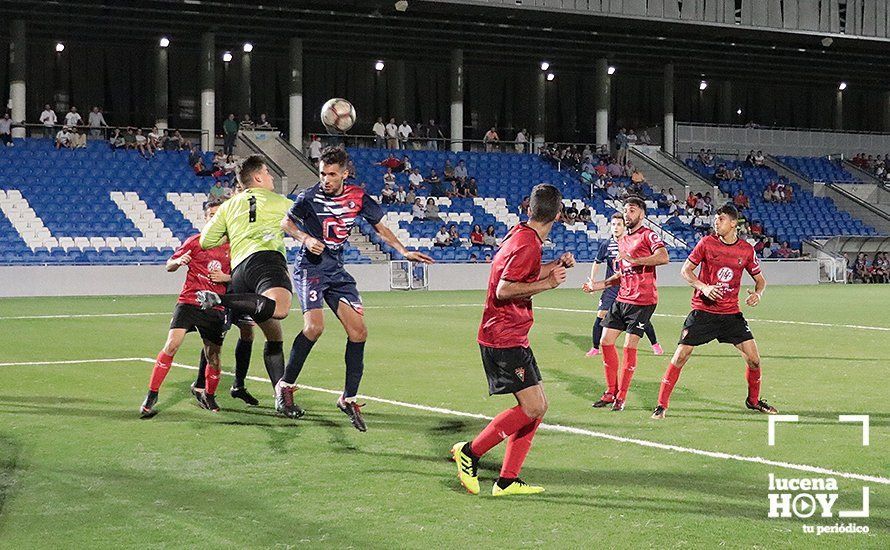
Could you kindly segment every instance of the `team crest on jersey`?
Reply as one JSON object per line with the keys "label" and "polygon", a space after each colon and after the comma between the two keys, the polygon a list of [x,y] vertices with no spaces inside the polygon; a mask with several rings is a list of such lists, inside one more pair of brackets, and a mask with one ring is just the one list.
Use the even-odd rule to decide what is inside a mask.
{"label": "team crest on jersey", "polygon": [[741,258],[737,258],[738,266],[741,267],[742,265],[742,260]]}
{"label": "team crest on jersey", "polygon": [[350,201],[349,203],[349,207],[350,209],[354,209],[356,207],[356,203],[354,201]]}
{"label": "team crest on jersey", "polygon": [[728,267],[724,267],[717,271],[716,277],[722,282],[728,282],[732,280],[733,276],[733,271]]}
{"label": "team crest on jersey", "polygon": [[208,271],[221,271],[222,269],[222,265],[220,261],[216,260],[213,260],[208,263]]}
{"label": "team crest on jersey", "polygon": [[520,381],[524,382],[525,378],[525,369],[521,367],[515,369],[514,372],[516,375],[520,380]]}

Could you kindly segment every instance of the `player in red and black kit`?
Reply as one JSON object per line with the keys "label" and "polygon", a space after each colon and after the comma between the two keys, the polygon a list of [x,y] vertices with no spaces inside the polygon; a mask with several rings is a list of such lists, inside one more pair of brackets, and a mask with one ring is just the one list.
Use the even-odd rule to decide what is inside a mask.
{"label": "player in red and black kit", "polygon": [[542,245],[553,225],[560,218],[561,193],[552,185],[540,184],[533,189],[530,198],[529,221],[513,227],[503,241],[492,262],[486,302],[478,334],[478,340],[490,394],[513,394],[519,404],[501,413],[471,442],[458,442],[450,449],[458,470],[458,478],[470,494],[479,494],[478,465],[480,457],[505,439],[509,438],[500,476],[492,488],[492,496],[500,496],[539,493],[545,489],[524,483],[518,476],[537,429],[547,409],[547,403],[538,366],[529,345],[528,334],[533,324],[532,296],[556,287],[566,280],[566,268],[574,266],[575,261],[571,253],[564,253],[558,260],[542,265]]}
{"label": "player in red and black kit", "polygon": [[[637,363],[637,346],[657,306],[656,266],[669,263],[669,256],[664,244],[657,234],[642,224],[646,213],[646,203],[639,197],[629,197],[624,204],[626,232],[618,241],[619,253],[615,275],[603,281],[584,284],[583,291],[590,293],[600,291],[609,286],[620,285],[618,296],[601,324],[605,329],[601,340],[601,344],[607,388],[601,398],[592,405],[597,409],[611,404],[612,411],[622,411]],[[624,366],[619,382],[619,362],[615,344],[621,332],[627,333],[623,350]]]}
{"label": "player in red and black kit", "polygon": [[[760,357],[755,340],[739,307],[738,299],[743,271],[747,271],[755,281],[755,289],[747,291],[746,305],[754,307],[761,301],[766,282],[761,272],[760,263],[752,246],[737,236],[738,210],[729,203],[717,210],[714,222],[716,234],[701,239],[685,262],[681,272],[683,277],[695,290],[691,301],[692,310],[686,318],[679,343],[662,381],[657,405],[652,415],[652,419],[664,419],[670,396],[684,366],[696,347],[716,339],[721,343],[730,343],[740,351],[746,362],[746,375],[748,394],[745,402],[746,408],[769,414],[777,414],[777,410],[760,397],[761,378]],[[697,277],[694,271],[697,267],[701,267]]]}
{"label": "player in red and black kit", "polygon": [[[196,296],[196,291],[207,290],[224,295],[226,288],[225,284],[211,279],[211,272],[220,272],[226,275],[230,274],[229,244],[225,244],[208,250],[203,250],[198,241],[200,234],[187,238],[166,263],[167,272],[174,272],[184,265],[189,269],[176,305],[165,345],[158,355],[151,376],[148,393],[141,407],[140,413],[142,418],[151,418],[157,414],[156,406],[159,389],[171,366],[175,355],[188,332],[197,331],[202,338],[207,361],[205,390],[202,394],[202,406],[213,411],[218,411],[219,407],[214,399],[220,376],[220,352],[227,329],[225,308],[219,306],[203,311]],[[204,206],[205,219],[210,220],[222,202],[211,201]]]}

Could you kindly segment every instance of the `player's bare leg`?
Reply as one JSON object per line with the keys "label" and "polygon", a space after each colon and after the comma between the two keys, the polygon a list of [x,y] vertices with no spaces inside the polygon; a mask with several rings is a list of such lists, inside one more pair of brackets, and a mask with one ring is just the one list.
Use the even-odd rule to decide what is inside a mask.
{"label": "player's bare leg", "polygon": [[221,374],[221,346],[206,340],[204,342],[204,350],[207,361],[207,365],[205,371],[205,390],[202,396],[204,407],[213,412],[217,412],[221,409],[216,402],[215,397],[216,390],[218,386]]}
{"label": "player's bare leg", "polygon": [[296,336],[293,342],[289,358],[280,380],[276,386],[276,410],[281,414],[290,418],[298,418],[304,415],[305,411],[294,402],[294,393],[296,389],[296,381],[300,374],[306,359],[315,343],[324,332],[324,321],[323,310],[319,308],[306,311],[303,315],[304,322],[302,331]]}
{"label": "player's bare leg", "polygon": [[624,410],[627,395],[635,370],[637,362],[637,347],[641,337],[635,334],[626,333],[623,351],[623,359],[624,366],[620,371],[620,375],[618,385],[619,388],[612,406],[611,410],[618,412]]}
{"label": "player's bare leg", "polygon": [[777,410],[760,397],[761,377],[761,361],[759,352],[755,340],[751,339],[734,346],[740,351],[746,362],[746,378],[748,385],[748,393],[745,404],[748,409],[755,410],[767,414],[777,414]]}
{"label": "player's bare leg", "polygon": [[594,325],[592,338],[593,338],[592,346],[586,354],[586,357],[592,357],[600,354],[600,348],[603,329],[600,324],[603,318],[604,319],[607,312],[606,310],[598,310],[597,313]]}
{"label": "player's bare leg", "polygon": [[604,372],[604,376],[606,384],[606,388],[600,399],[593,404],[593,408],[605,408],[606,406],[614,404],[618,390],[618,382],[619,362],[615,345],[622,331],[611,328],[605,328],[601,339],[600,346],[601,352],[603,356]]}
{"label": "player's bare leg", "polygon": [[152,373],[149,386],[149,390],[140,410],[140,414],[141,418],[150,418],[157,414],[155,407],[157,401],[159,389],[171,367],[175,355],[184,340],[186,333],[185,329],[178,328],[169,330],[167,339],[163,348],[158,355]]}
{"label": "player's bare leg", "polygon": [[363,374],[364,364],[364,349],[368,333],[362,313],[344,301],[338,303],[337,315],[347,334],[345,357],[346,372],[344,390],[337,402],[337,407],[349,417],[352,424],[358,431],[365,432],[367,428],[361,410],[362,406],[355,401]]}
{"label": "player's bare leg", "polygon": [[669,402],[670,396],[683,368],[694,351],[694,346],[679,344],[663,377],[660,388],[657,405],[651,417],[653,419],[664,419]]}
{"label": "player's bare leg", "polygon": [[272,317],[279,320],[285,319],[288,315],[292,302],[292,293],[287,289],[279,287],[275,287],[267,290],[261,295],[275,301],[275,308]]}

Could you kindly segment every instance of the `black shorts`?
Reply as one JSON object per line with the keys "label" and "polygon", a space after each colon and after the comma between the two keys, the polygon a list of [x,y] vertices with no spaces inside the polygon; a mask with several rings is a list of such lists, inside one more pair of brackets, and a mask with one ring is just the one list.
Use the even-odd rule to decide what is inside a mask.
{"label": "black shorts", "polygon": [[728,314],[717,314],[693,309],[686,318],[679,342],[682,345],[697,346],[705,344],[715,339],[719,342],[735,345],[745,342],[754,338],[742,313]]}
{"label": "black shorts", "polygon": [[649,322],[658,304],[644,305],[636,305],[615,301],[602,321],[601,326],[605,328],[610,328],[622,331],[642,337]]}
{"label": "black shorts", "polygon": [[530,348],[517,347],[509,348],[493,348],[480,344],[482,360],[489,386],[489,394],[511,394],[532,386],[539,384],[542,380],[535,358]]}
{"label": "black shorts", "polygon": [[261,251],[253,254],[238,264],[232,274],[232,279],[226,292],[231,294],[252,293],[260,294],[272,288],[283,288],[292,293],[291,280],[286,259],[282,254],[276,251]]}
{"label": "black shorts", "polygon": [[226,315],[224,311],[214,309],[208,310],[203,310],[198,306],[177,302],[170,325],[170,329],[184,329],[188,332],[197,331],[203,339],[216,345],[222,345],[229,326],[226,322]]}

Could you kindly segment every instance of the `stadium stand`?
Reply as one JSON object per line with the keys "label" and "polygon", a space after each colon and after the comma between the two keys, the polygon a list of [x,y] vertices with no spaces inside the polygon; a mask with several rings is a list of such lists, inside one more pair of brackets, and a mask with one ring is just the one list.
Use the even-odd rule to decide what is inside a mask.
{"label": "stadium stand", "polygon": [[777,160],[792,170],[804,176],[811,181],[834,183],[862,183],[862,181],[848,171],[838,162],[825,157],[811,157],[777,156]]}
{"label": "stadium stand", "polygon": [[[718,159],[716,165],[723,164],[731,170],[740,167],[744,178],[740,181],[719,181],[714,178],[715,167],[705,165],[697,159],[690,158],[685,161],[688,166],[709,179],[716,182],[723,193],[733,197],[741,188],[749,198],[750,208],[744,212],[750,221],[758,220],[763,223],[766,234],[780,241],[788,241],[792,248],[799,249],[802,241],[813,236],[836,235],[876,235],[877,231],[839,209],[829,197],[816,197],[799,186],[780,177],[776,171],[768,167],[753,167],[742,162],[723,159]],[[793,203],[777,203],[764,201],[762,197],[764,188],[772,182],[780,180],[793,188],[794,198]]]}

